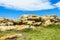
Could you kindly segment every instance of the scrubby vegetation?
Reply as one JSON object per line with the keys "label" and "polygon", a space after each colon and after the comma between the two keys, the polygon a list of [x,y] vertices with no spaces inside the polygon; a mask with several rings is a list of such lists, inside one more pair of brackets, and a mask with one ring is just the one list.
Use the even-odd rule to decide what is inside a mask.
{"label": "scrubby vegetation", "polygon": [[42,26],[44,27],[41,26],[36,29],[37,30],[30,29],[26,29],[18,31],[13,30],[11,31],[0,32],[0,37],[6,34],[11,34],[18,33],[22,33],[24,36],[25,34],[25,36],[24,40],[60,40],[60,25],[53,25],[55,24],[48,26]]}

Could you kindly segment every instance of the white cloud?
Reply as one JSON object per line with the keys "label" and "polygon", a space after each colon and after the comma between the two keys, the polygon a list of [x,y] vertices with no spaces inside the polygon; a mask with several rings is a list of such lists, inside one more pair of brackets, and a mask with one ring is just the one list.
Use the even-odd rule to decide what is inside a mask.
{"label": "white cloud", "polygon": [[52,5],[51,4],[49,1],[50,0],[0,0],[0,6],[5,6],[3,7],[10,8],[20,10],[31,10],[29,11],[34,10],[40,10],[51,9],[56,8]]}
{"label": "white cloud", "polygon": [[60,2],[57,3],[53,5],[57,6],[56,7],[60,9]]}

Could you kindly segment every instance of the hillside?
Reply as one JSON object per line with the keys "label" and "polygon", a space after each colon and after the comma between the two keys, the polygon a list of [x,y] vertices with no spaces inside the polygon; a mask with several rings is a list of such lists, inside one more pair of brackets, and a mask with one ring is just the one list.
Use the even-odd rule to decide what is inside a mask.
{"label": "hillside", "polygon": [[15,20],[4,18],[0,18],[0,40],[60,40],[60,30],[59,32],[60,28],[60,18],[57,17],[59,16],[53,15],[40,16],[32,15],[24,15],[19,18],[20,19]]}

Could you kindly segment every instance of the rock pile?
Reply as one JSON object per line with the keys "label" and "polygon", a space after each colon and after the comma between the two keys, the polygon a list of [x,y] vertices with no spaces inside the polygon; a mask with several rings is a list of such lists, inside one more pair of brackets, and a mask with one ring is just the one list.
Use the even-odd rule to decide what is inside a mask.
{"label": "rock pile", "polygon": [[41,25],[41,17],[33,15],[29,15],[27,16],[25,15],[20,18],[20,19],[22,23],[23,24],[35,26],[37,26]]}
{"label": "rock pile", "polygon": [[46,24],[46,26],[49,22],[51,24],[52,23],[56,23],[60,22],[60,20],[56,15],[52,15],[42,16],[30,15],[25,15],[21,16],[21,18],[17,20],[12,20],[4,18],[0,18],[0,26],[8,26],[21,25],[30,25],[35,26],[39,26],[43,24]]}
{"label": "rock pile", "polygon": [[20,19],[21,23],[26,25],[35,26],[41,26],[39,25],[47,26],[52,24],[56,24],[56,23],[60,22],[59,20],[60,20],[56,15],[43,16],[30,15],[23,15]]}
{"label": "rock pile", "polygon": [[60,20],[56,15],[52,15],[42,16],[30,15],[25,15],[21,16],[18,20],[12,20],[4,18],[0,18],[0,30],[2,31],[6,30],[10,30],[15,29],[13,30],[17,29],[15,30],[21,30],[27,28],[34,28],[34,29],[39,26],[43,25],[44,26],[48,26],[52,24],[59,24],[60,26]]}

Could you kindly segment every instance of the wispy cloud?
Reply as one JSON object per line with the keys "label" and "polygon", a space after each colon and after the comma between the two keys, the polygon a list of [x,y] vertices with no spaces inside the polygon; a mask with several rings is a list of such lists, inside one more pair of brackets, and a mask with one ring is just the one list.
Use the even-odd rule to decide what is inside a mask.
{"label": "wispy cloud", "polygon": [[[34,10],[41,10],[52,9],[56,7],[52,5],[49,0],[0,0],[0,6],[4,6],[4,7],[13,9],[22,10],[31,10],[29,11]],[[58,5],[57,7],[59,7]]]}
{"label": "wispy cloud", "polygon": [[59,2],[55,4],[56,7],[60,9],[60,2]]}

